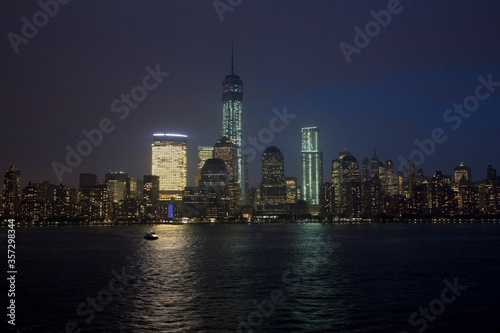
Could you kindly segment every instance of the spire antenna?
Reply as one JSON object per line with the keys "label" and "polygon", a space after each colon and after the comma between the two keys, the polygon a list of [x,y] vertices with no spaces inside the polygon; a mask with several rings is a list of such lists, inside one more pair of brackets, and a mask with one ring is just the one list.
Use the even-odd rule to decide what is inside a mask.
{"label": "spire antenna", "polygon": [[234,52],[233,50],[234,40],[232,40],[231,49],[231,75],[234,75]]}

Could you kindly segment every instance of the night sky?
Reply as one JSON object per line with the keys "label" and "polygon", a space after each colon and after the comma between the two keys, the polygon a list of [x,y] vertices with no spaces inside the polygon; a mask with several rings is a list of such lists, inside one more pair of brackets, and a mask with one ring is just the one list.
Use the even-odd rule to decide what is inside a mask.
{"label": "night sky", "polygon": [[[435,151],[417,166],[430,176],[437,169],[448,175],[461,161],[472,167],[473,180],[485,179],[488,163],[500,170],[500,86],[495,87],[470,116],[446,122],[443,118],[447,110],[475,93],[480,76],[500,83],[500,1],[461,1],[402,0],[390,22],[378,32],[373,29],[369,44],[352,54],[348,64],[339,44],[344,42],[354,46],[355,26],[365,31],[365,25],[375,19],[369,12],[385,9],[394,1],[275,0],[232,0],[233,5],[219,17],[212,0],[196,1],[74,1],[64,4],[34,36],[17,45],[17,54],[8,36],[9,32],[22,37],[23,16],[30,22],[41,8],[37,1],[8,0],[3,2],[2,32],[0,170],[14,163],[22,170],[22,183],[48,181],[60,183],[52,167],[54,160],[66,165],[66,145],[74,148],[85,138],[81,131],[97,128],[102,119],[109,118],[114,131],[103,135],[102,142],[62,177],[65,185],[77,187],[79,173],[96,173],[101,180],[108,171],[124,171],[137,178],[150,173],[152,134],[158,132],[187,134],[188,138],[188,185],[194,184],[198,145],[212,145],[221,135],[221,84],[231,65],[231,40],[235,41],[235,74],[240,76],[244,84],[243,137],[256,136],[270,125],[274,109],[296,115],[267,145],[276,145],[285,154],[285,176],[300,176],[300,127],[320,127],[320,147],[323,152],[325,181],[331,180],[331,161],[345,148],[361,161],[364,154],[372,155],[375,148],[381,161],[392,159],[397,167],[399,155],[405,158],[418,148],[414,141],[431,138],[434,128],[440,128],[447,141],[435,144]],[[111,104],[123,94],[130,94],[148,73],[146,67],[156,68],[158,63],[160,71],[170,73],[128,113],[112,111]],[[249,162],[251,186],[260,181],[260,156],[265,149],[257,150],[258,157]],[[43,22],[43,14],[35,18]],[[482,95],[490,92],[482,87]]]}

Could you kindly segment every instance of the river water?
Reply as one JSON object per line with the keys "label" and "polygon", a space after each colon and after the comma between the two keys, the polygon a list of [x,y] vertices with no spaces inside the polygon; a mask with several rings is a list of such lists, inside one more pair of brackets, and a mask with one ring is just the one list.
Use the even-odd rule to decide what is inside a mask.
{"label": "river water", "polygon": [[[235,224],[157,225],[152,227],[159,236],[159,240],[149,241],[142,237],[151,227],[143,225],[96,227],[80,226],[16,228],[16,331],[25,332],[398,332],[500,332],[500,224],[306,224]],[[1,238],[2,248],[6,248],[6,238]]]}

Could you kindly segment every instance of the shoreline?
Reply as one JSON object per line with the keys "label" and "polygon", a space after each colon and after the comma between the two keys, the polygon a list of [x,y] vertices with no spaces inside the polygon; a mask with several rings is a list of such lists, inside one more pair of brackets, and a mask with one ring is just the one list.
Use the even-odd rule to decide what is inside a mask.
{"label": "shoreline", "polygon": [[[359,225],[382,224],[470,224],[500,224],[500,219],[479,219],[473,220],[437,219],[435,220],[419,220],[375,221],[307,221],[306,220],[300,221],[223,221],[219,222],[201,221],[191,222],[169,221],[162,222],[158,221],[139,221],[89,222],[68,221],[40,222],[35,223],[31,222],[15,222],[16,227],[54,227],[77,226],[86,226],[91,227],[104,226],[108,227],[121,226],[159,225],[225,225],[229,224],[238,225],[255,225],[272,224],[276,225],[299,224],[312,224],[335,225]],[[0,224],[0,228],[7,228],[9,225],[5,222]]]}

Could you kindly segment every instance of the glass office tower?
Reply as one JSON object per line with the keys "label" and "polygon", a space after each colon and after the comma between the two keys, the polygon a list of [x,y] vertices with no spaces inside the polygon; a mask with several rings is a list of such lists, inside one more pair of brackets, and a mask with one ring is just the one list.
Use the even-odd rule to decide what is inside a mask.
{"label": "glass office tower", "polygon": [[154,141],[152,147],[152,174],[159,177],[160,200],[167,200],[171,198],[180,198],[184,189],[187,185],[187,136],[178,134],[160,134],[154,134]]}
{"label": "glass office tower", "polygon": [[309,127],[305,128],[302,128],[301,153],[302,157],[302,184],[303,190],[302,199],[306,201],[309,205],[310,214],[315,215],[319,214],[320,206],[320,189],[323,181],[322,177],[323,173],[322,160],[322,153],[319,149],[319,129],[316,127]]}
{"label": "glass office tower", "polygon": [[246,180],[245,171],[244,158],[242,154],[242,95],[243,85],[242,81],[238,75],[234,75],[234,66],[232,60],[231,67],[231,75],[227,75],[222,83],[222,107],[223,111],[222,124],[222,136],[228,138],[236,145],[237,153],[237,168],[238,182],[241,188],[240,195],[240,200],[244,201],[246,197],[245,191],[246,187],[244,185]]}

